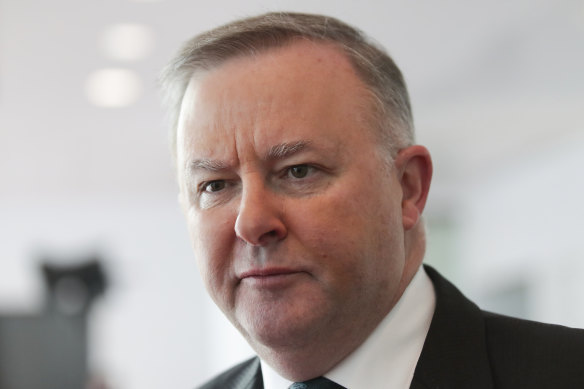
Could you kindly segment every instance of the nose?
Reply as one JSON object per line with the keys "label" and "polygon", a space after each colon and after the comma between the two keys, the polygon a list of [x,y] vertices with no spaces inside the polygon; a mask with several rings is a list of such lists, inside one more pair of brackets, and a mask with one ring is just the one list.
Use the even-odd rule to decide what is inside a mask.
{"label": "nose", "polygon": [[262,183],[253,183],[244,187],[235,226],[235,232],[237,236],[244,241],[254,246],[265,246],[278,241],[286,237],[287,233],[287,229],[284,223],[282,209],[280,201],[274,193]]}

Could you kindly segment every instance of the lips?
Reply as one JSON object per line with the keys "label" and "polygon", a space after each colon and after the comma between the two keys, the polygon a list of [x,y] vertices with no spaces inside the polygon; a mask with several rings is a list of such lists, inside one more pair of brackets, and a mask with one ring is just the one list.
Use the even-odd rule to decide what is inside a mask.
{"label": "lips", "polygon": [[267,268],[265,269],[253,269],[242,273],[239,277],[240,281],[246,278],[262,278],[275,276],[288,275],[302,272],[301,271],[287,268]]}
{"label": "lips", "polygon": [[282,287],[294,281],[297,277],[307,273],[301,270],[286,268],[267,268],[263,269],[251,269],[240,274],[238,278],[242,282],[260,287]]}

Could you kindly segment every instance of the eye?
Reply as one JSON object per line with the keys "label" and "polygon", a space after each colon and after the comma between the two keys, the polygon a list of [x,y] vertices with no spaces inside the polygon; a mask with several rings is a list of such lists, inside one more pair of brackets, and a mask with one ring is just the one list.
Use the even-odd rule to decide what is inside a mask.
{"label": "eye", "polygon": [[205,192],[217,192],[222,190],[225,189],[226,185],[225,181],[221,180],[215,180],[217,181],[212,181],[205,184],[203,188]]}
{"label": "eye", "polygon": [[289,168],[289,173],[292,177],[300,179],[300,178],[304,178],[309,174],[311,167],[307,165],[303,164],[302,165],[298,165],[292,166]]}

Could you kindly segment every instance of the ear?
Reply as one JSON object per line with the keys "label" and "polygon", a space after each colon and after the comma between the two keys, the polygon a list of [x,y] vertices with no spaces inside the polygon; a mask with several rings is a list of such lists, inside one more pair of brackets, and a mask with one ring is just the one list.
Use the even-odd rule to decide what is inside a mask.
{"label": "ear", "polygon": [[402,189],[402,222],[405,230],[410,230],[418,223],[426,203],[432,176],[432,163],[430,155],[428,151],[425,147],[418,145],[414,145],[401,150],[398,154],[394,161],[398,176]]}

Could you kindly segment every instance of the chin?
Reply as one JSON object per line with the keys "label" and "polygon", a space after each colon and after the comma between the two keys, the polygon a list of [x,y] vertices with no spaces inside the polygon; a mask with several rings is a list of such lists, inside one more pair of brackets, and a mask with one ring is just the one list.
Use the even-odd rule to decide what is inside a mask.
{"label": "chin", "polygon": [[322,317],[317,317],[300,314],[292,314],[288,311],[281,314],[277,312],[256,312],[248,312],[240,317],[235,325],[248,341],[255,349],[257,344],[271,349],[293,348],[302,347],[306,342],[310,343],[313,338],[319,332],[315,329],[322,327],[322,322],[326,320]]}

